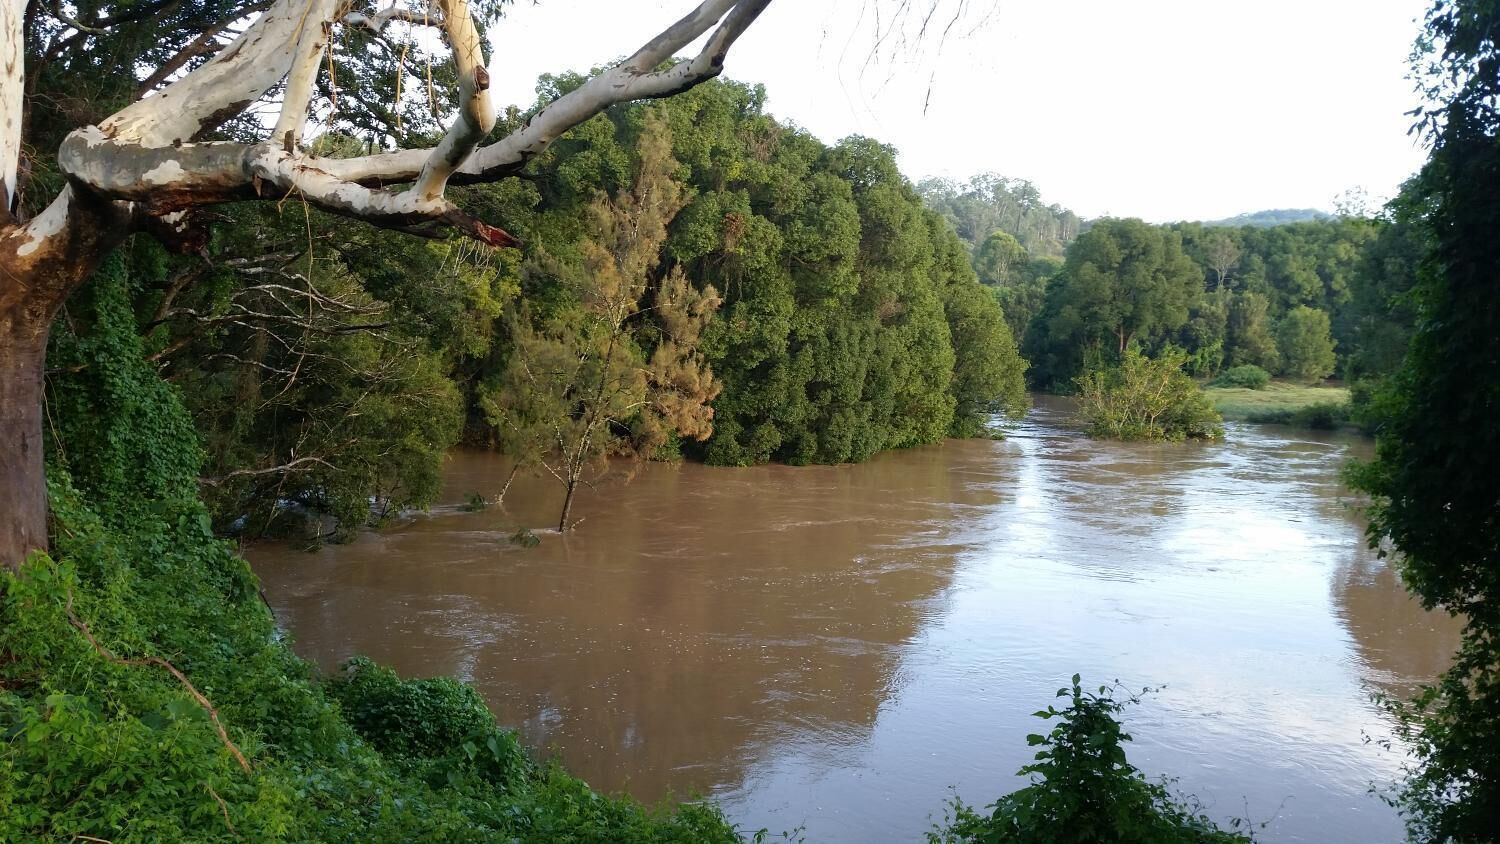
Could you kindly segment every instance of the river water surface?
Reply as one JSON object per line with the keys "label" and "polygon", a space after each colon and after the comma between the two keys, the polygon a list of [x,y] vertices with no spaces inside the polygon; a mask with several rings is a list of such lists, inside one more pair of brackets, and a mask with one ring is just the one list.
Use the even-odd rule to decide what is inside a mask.
{"label": "river water surface", "polygon": [[809,842],[915,841],[955,792],[977,806],[1025,783],[1014,774],[1031,756],[1024,737],[1047,726],[1028,714],[1047,705],[1075,671],[1092,685],[1166,686],[1126,713],[1131,760],[1146,772],[1174,776],[1217,817],[1269,821],[1268,841],[1363,842],[1400,839],[1399,821],[1367,788],[1394,776],[1401,758],[1362,739],[1389,733],[1371,692],[1404,693],[1437,674],[1458,642],[1458,625],[1411,602],[1387,564],[1365,548],[1355,500],[1337,480],[1341,463],[1370,450],[1359,438],[1236,425],[1223,445],[1121,445],[1089,441],[1068,426],[1065,404],[1041,399],[1004,442],[973,440],[890,453],[858,466],[721,468],[655,464],[580,493],[578,531],[522,550],[505,539],[515,525],[552,525],[561,497],[554,481],[517,482],[504,509],[467,513],[455,504],[471,491],[493,494],[506,475],[503,460],[484,453],[455,453],[448,468],[444,505],[407,525],[312,554],[262,544],[248,554],[297,650],[330,670],[349,655],[366,654],[411,676],[451,675],[470,682],[539,755],[553,754],[599,789],[628,792],[648,802],[696,793],[714,796],[744,829],[804,830]]}

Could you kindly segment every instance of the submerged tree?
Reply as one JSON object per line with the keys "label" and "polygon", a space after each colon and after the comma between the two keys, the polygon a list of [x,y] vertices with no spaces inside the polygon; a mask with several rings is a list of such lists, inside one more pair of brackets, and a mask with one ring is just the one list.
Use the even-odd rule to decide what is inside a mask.
{"label": "submerged tree", "polygon": [[[612,200],[600,195],[588,209],[587,231],[576,263],[545,256],[533,263],[532,272],[547,274],[570,295],[571,302],[546,318],[533,319],[526,313],[511,316],[511,356],[489,403],[492,423],[506,432],[519,467],[530,462],[562,483],[565,493],[557,529],[568,531],[575,496],[588,471],[614,455],[650,456],[673,436],[704,440],[713,433],[711,402],[721,389],[697,344],[720,301],[712,287],[695,290],[678,266],[658,274],[667,227],[686,202],[682,185],[675,180],[671,130],[659,115],[647,116],[640,144],[640,167],[631,189]],[[654,282],[650,304],[642,307]],[[642,348],[653,344],[649,357]]]}
{"label": "submerged tree", "polygon": [[1121,357],[1118,364],[1091,368],[1077,379],[1079,390],[1079,412],[1091,436],[1108,439],[1179,441],[1185,439],[1219,440],[1223,437],[1222,418],[1195,382],[1182,371],[1187,355],[1181,350],[1168,348],[1156,359],[1148,358],[1132,345]]}
{"label": "submerged tree", "polygon": [[[0,181],[7,219],[0,228],[0,554],[3,563],[17,566],[27,551],[47,546],[42,437],[42,375],[50,325],[65,300],[127,235],[145,231],[186,252],[201,249],[208,236],[198,209],[228,201],[290,199],[389,229],[428,234],[452,228],[496,247],[515,243],[507,233],[470,215],[444,195],[449,182],[493,181],[513,173],[565,131],[617,102],[671,95],[720,74],[728,49],[766,7],[770,0],[707,0],[621,62],[547,105],[496,143],[483,143],[496,123],[479,24],[497,17],[499,2],[472,7],[464,0],[438,0],[429,9],[397,5],[377,11],[354,9],[344,0],[182,4],[148,3],[115,9],[89,6],[75,19],[60,5],[46,11],[12,0],[0,5],[0,43],[4,44],[7,71],[0,79]],[[457,110],[438,144],[430,149],[397,149],[348,158],[315,156],[303,143],[311,117],[361,128],[356,134],[394,144],[405,142],[400,91],[378,91],[373,80],[406,78],[415,71],[369,42],[411,28],[435,28],[452,48]],[[116,74],[103,74],[108,92],[76,109],[33,107],[40,99],[27,97],[28,81],[65,81],[72,72],[94,74],[103,44],[111,45]],[[22,161],[23,150],[48,148],[59,143],[54,173],[47,159]],[[672,55],[707,35],[698,55],[672,65]],[[269,128],[259,117],[268,104],[277,116]],[[340,80],[355,87],[351,96],[339,96]],[[353,100],[354,117],[334,119]],[[354,70],[340,76],[335,65],[348,63]]]}

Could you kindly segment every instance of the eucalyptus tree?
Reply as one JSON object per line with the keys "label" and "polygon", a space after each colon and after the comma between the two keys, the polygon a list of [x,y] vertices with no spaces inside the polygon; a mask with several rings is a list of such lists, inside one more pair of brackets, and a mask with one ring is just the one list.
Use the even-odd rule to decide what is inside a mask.
{"label": "eucalyptus tree", "polygon": [[[15,566],[28,551],[47,546],[42,413],[44,362],[50,325],[70,294],[132,233],[146,233],[183,252],[201,251],[209,240],[207,207],[235,201],[294,201],[393,231],[430,235],[455,230],[495,248],[517,244],[504,229],[469,213],[447,196],[448,185],[494,181],[512,175],[566,131],[618,102],[670,96],[719,75],[730,49],[771,0],[706,0],[616,64],[539,109],[498,140],[486,143],[496,125],[481,25],[497,19],[501,3],[436,0],[428,7],[358,8],[346,0],[259,0],[184,4],[163,0],[127,6],[50,7],[8,0],[0,5],[0,41],[7,71],[0,78],[0,273],[0,561]],[[412,31],[439,33],[451,51],[452,108],[440,108],[430,87],[428,109],[452,113],[431,148],[395,148],[413,140],[402,117],[416,71],[392,42],[421,43]],[[353,99],[351,124],[369,128],[365,154],[340,159],[316,154],[306,141],[314,120],[332,124]],[[674,54],[703,38],[698,54],[674,64]],[[56,157],[32,158],[31,151],[56,143]],[[82,82],[65,96],[42,96]]]}

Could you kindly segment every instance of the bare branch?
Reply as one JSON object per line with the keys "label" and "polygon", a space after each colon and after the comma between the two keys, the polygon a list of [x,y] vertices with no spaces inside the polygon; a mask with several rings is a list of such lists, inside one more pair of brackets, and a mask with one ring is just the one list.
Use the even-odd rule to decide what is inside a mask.
{"label": "bare branch", "polygon": [[377,35],[381,34],[387,25],[394,20],[414,25],[442,26],[442,18],[430,12],[417,13],[399,6],[393,6],[372,15],[359,12],[352,12],[344,16],[340,22],[345,25],[364,28]]}
{"label": "bare branch", "polygon": [[228,481],[237,477],[251,477],[278,474],[285,474],[301,471],[310,471],[315,467],[321,467],[337,472],[337,467],[322,458],[316,457],[302,457],[278,466],[255,470],[247,469],[236,470],[215,478],[206,478],[200,479],[200,483],[212,486],[219,486]]}
{"label": "bare branch", "polygon": [[251,773],[251,767],[245,756],[230,738],[219,718],[217,709],[188,679],[183,673],[165,659],[153,655],[140,659],[127,659],[118,657],[99,643],[86,623],[79,619],[73,609],[73,597],[71,591],[67,595],[65,612],[72,626],[81,633],[98,654],[110,662],[127,667],[138,667],[148,665],[156,665],[165,669],[182,685],[207,713],[222,742],[246,773]]}
{"label": "bare branch", "polygon": [[[480,148],[449,180],[461,184],[493,181],[516,172],[568,130],[620,102],[669,96],[720,75],[728,49],[769,4],[770,0],[718,0],[707,2],[645,45],[631,57],[543,107],[522,128],[498,142]],[[409,182],[417,177],[428,155],[422,150],[406,150],[350,159],[319,161],[317,166],[338,178],[370,185]],[[707,32],[728,12],[728,16],[698,57],[660,72],[654,70],[676,50]]]}
{"label": "bare branch", "polygon": [[[398,230],[424,234],[433,223],[453,227],[491,246],[516,246],[519,242],[503,230],[479,221],[442,197],[447,183],[493,181],[516,171],[566,131],[619,102],[669,96],[720,74],[728,50],[771,0],[706,0],[623,62],[542,108],[523,128],[489,147],[477,146],[494,125],[481,42],[465,0],[438,0],[459,71],[461,105],[451,128],[438,147],[350,159],[304,157],[297,146],[328,35],[327,23],[337,18],[341,0],[308,0],[298,9],[293,0],[276,0],[231,46],[161,92],[129,106],[100,125],[72,132],[59,149],[59,165],[71,178],[102,197],[141,204],[145,213],[159,215],[211,203],[294,195],[323,210]],[[289,73],[287,92],[272,141],[259,144],[183,143],[265,94]],[[717,26],[698,56],[665,69],[658,69],[671,53]],[[402,194],[373,189],[381,184],[416,182]]]}

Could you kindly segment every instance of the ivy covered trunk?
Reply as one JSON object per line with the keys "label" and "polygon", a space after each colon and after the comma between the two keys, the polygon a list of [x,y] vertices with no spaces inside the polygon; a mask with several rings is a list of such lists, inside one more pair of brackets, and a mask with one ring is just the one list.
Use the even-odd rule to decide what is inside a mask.
{"label": "ivy covered trunk", "polygon": [[7,315],[4,338],[0,340],[0,515],[0,563],[17,568],[31,550],[47,548],[46,518],[47,507],[43,452],[43,382],[47,335],[46,321],[39,325],[28,323],[24,314]]}
{"label": "ivy covered trunk", "polygon": [[17,569],[31,551],[47,549],[47,510],[44,462],[44,382],[49,328],[68,296],[90,275],[108,253],[122,241],[130,221],[129,210],[65,190],[48,210],[23,226],[0,226],[0,564]]}

